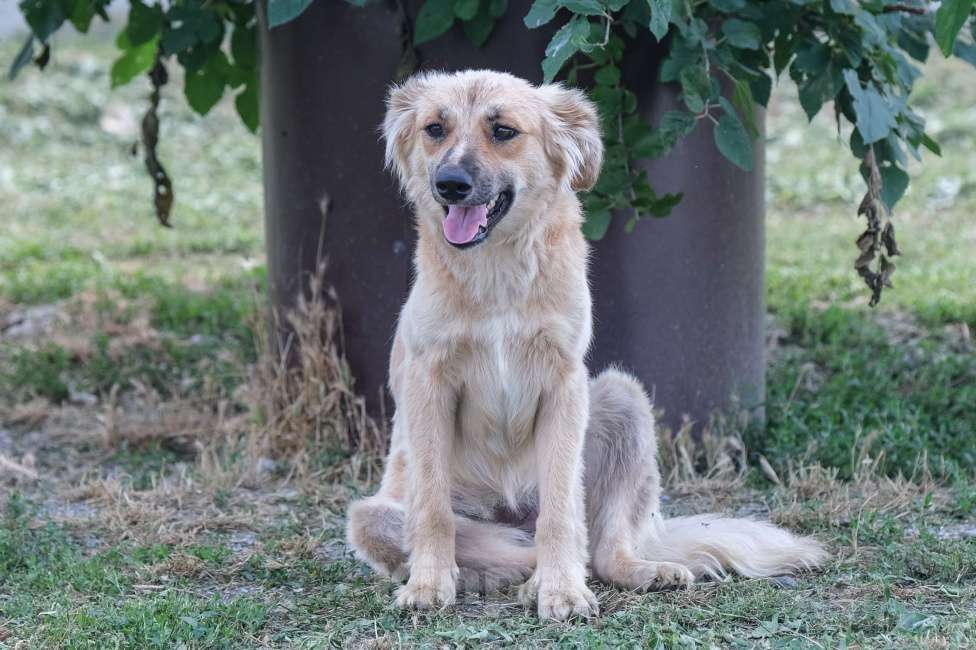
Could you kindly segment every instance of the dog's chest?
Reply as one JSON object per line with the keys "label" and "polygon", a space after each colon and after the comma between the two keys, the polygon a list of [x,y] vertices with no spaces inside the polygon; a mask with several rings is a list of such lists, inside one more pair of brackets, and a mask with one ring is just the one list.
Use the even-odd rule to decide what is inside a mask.
{"label": "dog's chest", "polygon": [[534,472],[529,471],[534,464],[533,429],[541,392],[540,386],[519,355],[520,346],[517,337],[496,336],[478,345],[469,358],[463,373],[464,379],[459,397],[455,452],[456,466],[466,477],[495,490],[509,501],[518,500],[518,493],[532,490]]}

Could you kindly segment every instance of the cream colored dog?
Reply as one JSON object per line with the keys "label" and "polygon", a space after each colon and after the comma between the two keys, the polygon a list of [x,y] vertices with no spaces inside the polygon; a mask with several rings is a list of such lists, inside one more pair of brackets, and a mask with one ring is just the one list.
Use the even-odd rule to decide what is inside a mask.
{"label": "cream colored dog", "polygon": [[558,619],[594,613],[598,605],[585,580],[590,569],[598,579],[630,590],[690,585],[697,577],[723,575],[728,568],[746,576],[776,575],[819,564],[825,555],[818,543],[764,523],[708,515],[662,520],[654,422],[648,397],[636,379],[613,369],[590,379],[584,361],[591,337],[591,300],[587,280],[587,245],[579,229],[583,218],[575,192],[592,188],[601,170],[602,150],[597,111],[581,92],[556,85],[535,86],[505,73],[467,70],[458,74],[425,73],[391,90],[383,129],[388,160],[415,210],[419,235],[414,286],[402,311],[392,349],[390,382],[396,405],[391,447],[379,493],[350,506],[348,537],[357,554],[381,573],[409,578],[396,597],[402,607],[430,608],[454,602],[460,568],[482,578],[482,587],[528,578],[519,594],[524,603],[537,602],[540,617]]}

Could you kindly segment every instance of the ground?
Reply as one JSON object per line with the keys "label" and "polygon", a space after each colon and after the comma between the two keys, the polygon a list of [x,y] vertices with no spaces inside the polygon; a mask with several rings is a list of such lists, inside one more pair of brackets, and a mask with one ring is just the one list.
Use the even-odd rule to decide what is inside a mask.
{"label": "ground", "polygon": [[[259,145],[224,104],[203,120],[185,110],[176,79],[164,92],[162,157],[175,179],[174,230],[154,225],[142,163],[132,155],[145,84],[110,92],[106,71],[113,49],[105,42],[71,40],[56,44],[51,65],[0,87],[0,411],[0,648],[149,647],[635,646],[658,647],[965,647],[976,637],[976,455],[976,369],[971,332],[976,325],[976,220],[976,169],[969,161],[976,141],[976,72],[958,63],[932,62],[915,95],[945,153],[912,168],[913,186],[895,216],[904,257],[879,309],[866,308],[867,292],[852,269],[862,183],[828,114],[807,125],[790,86],[779,87],[769,113],[768,284],[770,366],[766,431],[739,430],[733,422],[714,422],[706,444],[694,450],[684,436],[661,447],[668,469],[666,510],[671,513],[718,510],[763,517],[825,540],[832,558],[825,570],[788,579],[712,581],[687,591],[640,595],[599,588],[599,619],[543,625],[508,592],[488,597],[464,595],[459,605],[432,615],[400,612],[391,606],[394,586],[351,557],[342,537],[344,506],[373,485],[377,467],[372,455],[342,452],[344,437],[367,427],[337,426],[308,404],[335,406],[336,392],[307,388],[301,416],[318,437],[274,438],[290,426],[265,410],[260,320],[263,284]],[[0,39],[0,62],[11,61],[18,43]],[[342,381],[342,366],[331,357],[320,360]],[[343,414],[356,414],[356,402],[341,401]]]}

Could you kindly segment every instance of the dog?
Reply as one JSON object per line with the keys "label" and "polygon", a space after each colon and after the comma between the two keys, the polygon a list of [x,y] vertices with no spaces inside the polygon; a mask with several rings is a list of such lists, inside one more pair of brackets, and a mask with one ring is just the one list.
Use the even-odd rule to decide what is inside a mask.
{"label": "dog", "polygon": [[406,580],[395,596],[398,606],[424,609],[448,605],[455,600],[460,575],[478,575],[494,586],[524,581],[518,595],[526,606],[536,603],[540,618],[560,620],[597,613],[597,600],[585,581],[590,572],[600,581],[633,591],[689,586],[701,577],[779,575],[818,566],[826,556],[820,544],[767,523],[709,515],[662,519],[654,417],[646,391],[634,377],[614,368],[591,378],[584,363],[592,333],[591,300],[587,277],[588,246],[581,232],[583,214],[576,192],[593,188],[601,169],[603,150],[597,110],[581,91],[555,84],[535,86],[509,74],[491,71],[423,72],[390,89],[383,127],[387,160],[414,210],[418,233],[414,283],[398,320],[390,361],[390,386],[395,402],[391,444],[378,494],[350,504],[347,537],[356,554],[379,573]]}

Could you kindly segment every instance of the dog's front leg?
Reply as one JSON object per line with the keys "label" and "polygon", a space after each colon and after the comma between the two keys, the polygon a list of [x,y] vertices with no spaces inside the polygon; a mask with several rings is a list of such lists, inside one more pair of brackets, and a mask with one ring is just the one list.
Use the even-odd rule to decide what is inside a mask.
{"label": "dog's front leg", "polygon": [[519,592],[524,604],[537,601],[539,618],[563,620],[574,615],[589,615],[597,612],[597,601],[585,583],[587,559],[587,539],[582,481],[582,452],[588,413],[588,388],[585,368],[580,365],[564,375],[554,386],[543,392],[535,431],[536,458],[539,475],[539,497],[540,507],[536,532],[537,568]]}
{"label": "dog's front leg", "polygon": [[397,593],[397,604],[402,607],[430,608],[454,603],[458,570],[455,558],[455,529],[452,509],[449,464],[453,439],[454,413],[456,407],[455,392],[442,375],[422,361],[411,361],[405,374],[403,406],[410,449],[410,490],[408,503],[406,535],[409,552],[409,580]]}

